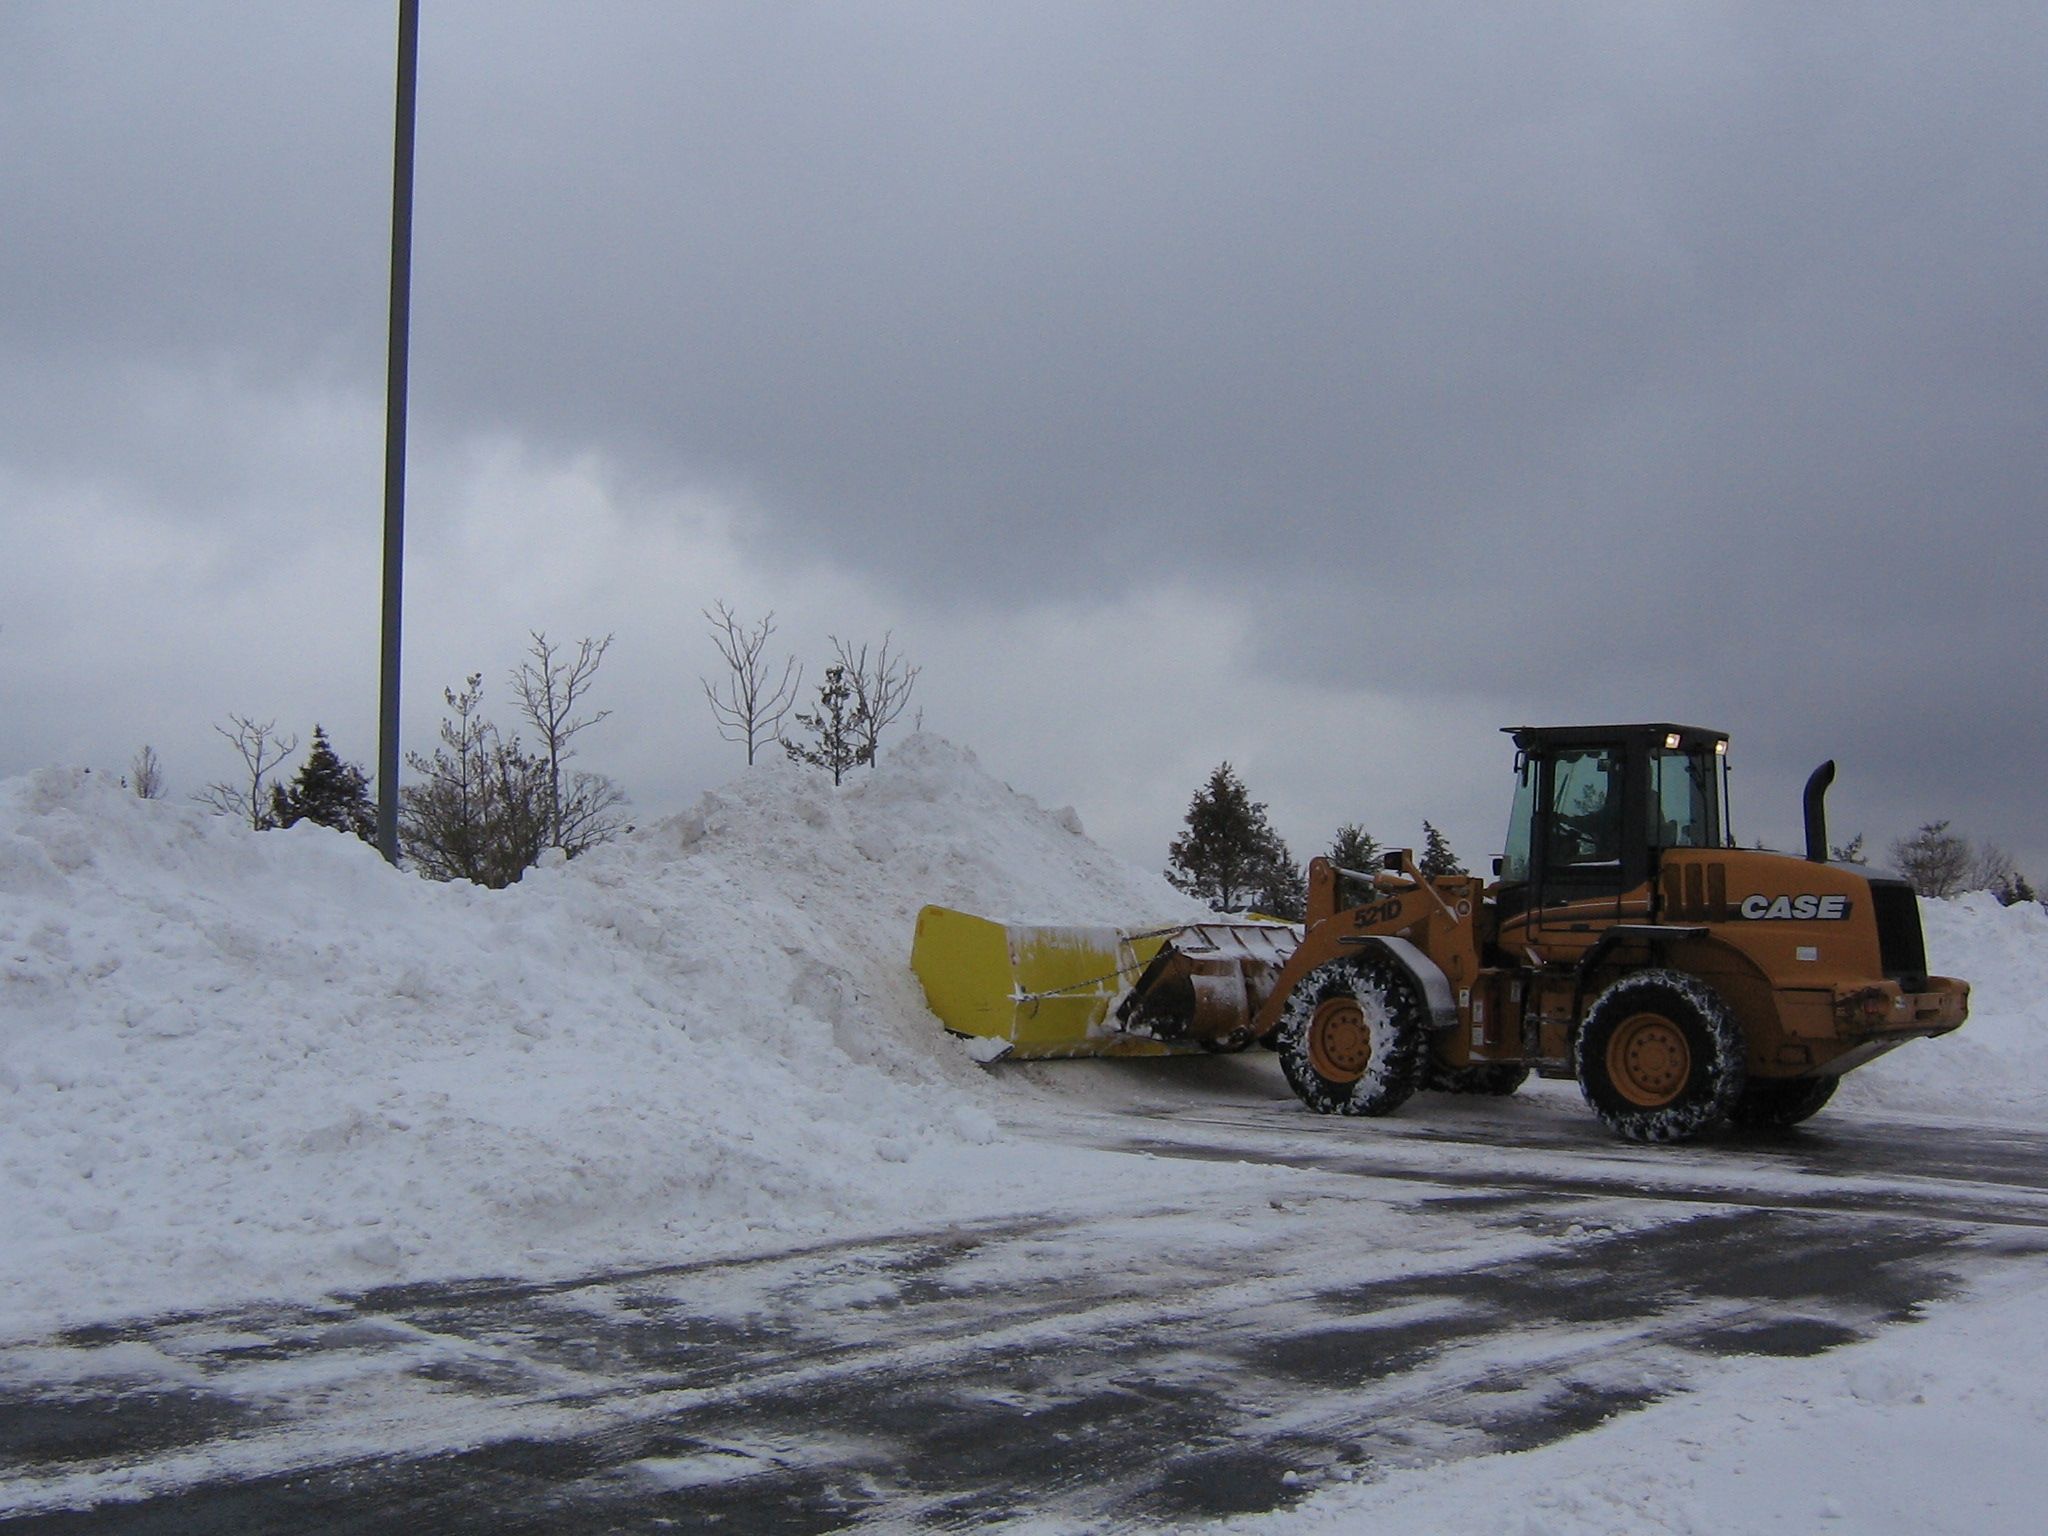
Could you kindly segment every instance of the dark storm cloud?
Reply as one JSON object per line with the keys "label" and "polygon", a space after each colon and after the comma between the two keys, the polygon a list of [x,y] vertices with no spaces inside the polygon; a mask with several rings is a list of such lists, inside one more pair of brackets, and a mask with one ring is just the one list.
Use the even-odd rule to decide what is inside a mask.
{"label": "dark storm cloud", "polygon": [[[1497,697],[1506,716],[1689,715],[1739,729],[1770,778],[1852,749],[1899,807],[1924,794],[2019,836],[2011,765],[2048,752],[2037,692],[2011,658],[2035,628],[2048,561],[2038,527],[2048,467],[2047,25],[2037,7],[1121,5],[538,6],[425,0],[413,393],[422,435],[488,431],[573,452],[594,444],[650,484],[719,486],[744,500],[755,547],[825,554],[925,604],[1107,596],[1168,574],[1269,614],[1269,662],[1307,680]],[[37,7],[5,13],[8,240],[0,248],[0,448],[18,465],[94,464],[198,510],[232,491],[154,393],[152,368],[215,366],[255,380],[379,388],[391,18],[382,7]],[[139,402],[167,427],[108,433],[107,401]]]}
{"label": "dark storm cloud", "polygon": [[2002,522],[2039,473],[2042,226],[2038,45],[1988,16],[1719,10],[1661,22],[1585,10],[1369,14],[1345,8],[1033,7],[692,13],[680,28],[628,11],[614,30],[520,10],[448,13],[433,53],[455,80],[426,123],[421,380],[447,406],[574,438],[605,436],[688,472],[732,480],[842,553],[926,585],[1119,582],[1147,558],[1282,579],[1318,549],[1380,567],[1388,593],[1485,581],[1487,556],[1544,581],[1799,568],[1824,533],[1840,587],[1867,585],[1928,519]]}

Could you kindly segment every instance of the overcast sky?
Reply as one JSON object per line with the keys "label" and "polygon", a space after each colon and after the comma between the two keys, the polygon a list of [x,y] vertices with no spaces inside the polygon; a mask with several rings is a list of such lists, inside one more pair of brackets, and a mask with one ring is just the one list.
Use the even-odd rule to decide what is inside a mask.
{"label": "overcast sky", "polygon": [[[719,599],[777,620],[815,682],[828,635],[896,639],[917,663],[923,722],[1120,851],[1155,866],[1208,769],[1231,760],[1303,859],[1346,820],[1403,843],[1432,818],[1474,867],[1497,850],[1509,792],[1504,724],[1668,718],[1732,731],[1738,833],[1792,845],[1805,773],[1835,756],[1834,831],[1878,846],[1938,816],[2048,876],[2048,726],[2040,658],[2048,537],[2048,12],[2036,4],[567,4],[424,0],[420,55],[405,664],[406,745],[430,746],[444,687],[477,670],[501,712],[526,633],[617,634],[582,763],[620,780],[643,818],[677,810],[739,769],[697,685],[716,662],[699,612]],[[395,5],[7,0],[0,8],[0,646],[7,704],[0,773],[65,762],[118,770],[149,741],[183,796],[234,766],[212,724],[241,712],[375,763],[383,386]]]}

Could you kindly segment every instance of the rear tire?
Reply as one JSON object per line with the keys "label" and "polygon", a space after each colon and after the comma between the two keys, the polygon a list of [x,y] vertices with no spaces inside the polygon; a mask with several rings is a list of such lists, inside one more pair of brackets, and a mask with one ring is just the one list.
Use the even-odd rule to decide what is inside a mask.
{"label": "rear tire", "polygon": [[1421,1086],[1424,1090],[1466,1095],[1507,1096],[1515,1094],[1528,1078],[1530,1069],[1523,1065],[1491,1063],[1457,1067],[1445,1067],[1432,1058],[1427,1062]]}
{"label": "rear tire", "polygon": [[1325,963],[1303,977],[1290,995],[1273,1035],[1284,1074],[1298,1097],[1318,1113],[1371,1116],[1387,1115],[1404,1103],[1420,1085],[1427,1044],[1427,1015],[1419,990],[1404,969],[1383,954],[1363,954]]}
{"label": "rear tire", "polygon": [[1674,970],[1654,969],[1629,974],[1606,989],[1588,1010],[1575,1042],[1575,1073],[1588,1103],[1608,1127],[1626,1139],[1650,1144],[1690,1140],[1728,1117],[1741,1095],[1747,1078],[1742,1034],[1718,993],[1696,978]]}
{"label": "rear tire", "polygon": [[1729,1113],[1732,1124],[1749,1129],[1770,1129],[1785,1128],[1801,1123],[1816,1113],[1832,1098],[1840,1079],[1831,1077],[1779,1080],[1751,1079]]}

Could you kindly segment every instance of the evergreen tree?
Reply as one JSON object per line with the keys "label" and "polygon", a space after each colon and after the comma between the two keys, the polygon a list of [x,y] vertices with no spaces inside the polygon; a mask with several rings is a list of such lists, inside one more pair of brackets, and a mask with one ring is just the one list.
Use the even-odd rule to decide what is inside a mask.
{"label": "evergreen tree", "polygon": [[1265,804],[1251,800],[1246,787],[1227,761],[1212,772],[1205,787],[1192,798],[1186,817],[1186,830],[1170,844],[1167,877],[1178,888],[1205,901],[1219,911],[1236,911],[1255,905],[1277,916],[1298,917],[1303,909],[1302,877],[1286,846],[1267,820]]}
{"label": "evergreen tree", "polygon": [[1261,871],[1251,905],[1260,914],[1299,922],[1306,914],[1306,878],[1304,869],[1294,863],[1286,844],[1275,833],[1273,853]]}
{"label": "evergreen tree", "polygon": [[351,833],[365,841],[375,841],[376,810],[368,790],[368,778],[360,767],[340,760],[320,726],[316,725],[308,757],[289,786],[272,786],[270,821],[279,828],[305,821]]}
{"label": "evergreen tree", "polygon": [[1347,823],[1335,834],[1327,856],[1331,862],[1341,868],[1368,874],[1377,873],[1381,866],[1382,846],[1361,825]]}
{"label": "evergreen tree", "polygon": [[1426,819],[1422,825],[1425,836],[1425,849],[1418,866],[1420,873],[1426,878],[1466,873],[1446,838]]}
{"label": "evergreen tree", "polygon": [[849,769],[872,762],[872,751],[867,742],[867,718],[859,705],[844,665],[828,666],[818,693],[818,707],[810,712],[798,712],[793,718],[816,739],[812,745],[785,739],[783,743],[790,760],[830,769],[836,787]]}
{"label": "evergreen tree", "polygon": [[1327,857],[1340,871],[1352,871],[1367,877],[1365,881],[1338,876],[1339,904],[1361,904],[1370,898],[1373,889],[1368,882],[1382,867],[1383,851],[1381,844],[1359,824],[1345,824],[1334,836]]}
{"label": "evergreen tree", "polygon": [[1865,849],[1865,839],[1863,833],[1858,833],[1848,843],[1830,848],[1830,858],[1835,862],[1865,865],[1868,861]]}

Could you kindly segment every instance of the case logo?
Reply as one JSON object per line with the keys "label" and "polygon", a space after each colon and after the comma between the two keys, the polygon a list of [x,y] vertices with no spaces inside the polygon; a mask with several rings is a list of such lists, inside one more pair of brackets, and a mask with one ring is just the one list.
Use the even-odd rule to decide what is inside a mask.
{"label": "case logo", "polygon": [[1748,920],[1843,920],[1849,916],[1851,905],[1848,896],[1804,894],[1772,897],[1756,894],[1744,898],[1738,908],[1741,917]]}

